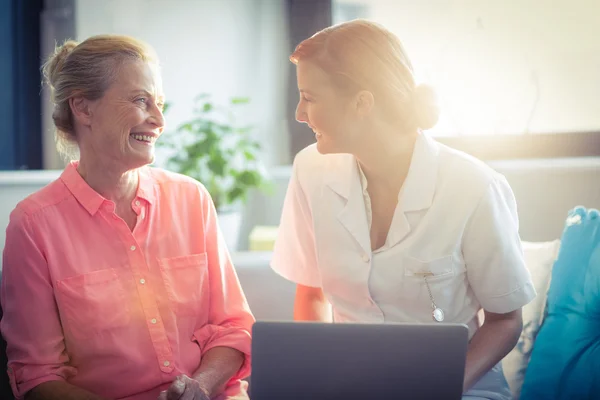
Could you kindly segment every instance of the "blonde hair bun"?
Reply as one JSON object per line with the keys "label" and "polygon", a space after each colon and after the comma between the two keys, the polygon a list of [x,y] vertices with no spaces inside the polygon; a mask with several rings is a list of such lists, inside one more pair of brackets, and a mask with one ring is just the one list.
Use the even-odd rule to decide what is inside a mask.
{"label": "blonde hair bun", "polygon": [[43,68],[43,73],[47,84],[53,88],[58,74],[62,69],[68,56],[77,46],[78,42],[71,40],[67,40],[61,46],[57,46],[54,52],[48,59]]}

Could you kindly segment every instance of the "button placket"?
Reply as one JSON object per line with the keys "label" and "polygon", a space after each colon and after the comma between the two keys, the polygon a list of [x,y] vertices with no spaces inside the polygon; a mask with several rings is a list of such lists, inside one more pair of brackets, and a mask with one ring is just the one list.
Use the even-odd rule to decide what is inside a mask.
{"label": "button placket", "polygon": [[129,242],[130,246],[128,247],[129,261],[132,269],[136,275],[138,297],[145,315],[146,326],[152,339],[154,350],[158,360],[160,370],[164,373],[169,374],[174,370],[173,353],[169,342],[160,316],[156,298],[149,280],[151,277],[148,273],[149,266],[146,259],[142,248],[138,246],[136,239],[128,229],[127,232],[121,230],[125,243]]}
{"label": "button placket", "polygon": [[145,315],[145,319],[149,333],[152,339],[153,344],[159,363],[160,370],[164,373],[172,373],[174,366],[172,359],[173,355],[169,343],[162,320],[161,320],[157,303],[152,287],[151,282],[146,278],[150,277],[141,271],[141,264],[145,265],[145,261],[140,262],[133,254],[141,254],[139,253],[132,253],[132,265],[139,266],[137,270],[145,275],[138,275],[137,279],[138,285],[137,285],[139,297],[143,311]]}

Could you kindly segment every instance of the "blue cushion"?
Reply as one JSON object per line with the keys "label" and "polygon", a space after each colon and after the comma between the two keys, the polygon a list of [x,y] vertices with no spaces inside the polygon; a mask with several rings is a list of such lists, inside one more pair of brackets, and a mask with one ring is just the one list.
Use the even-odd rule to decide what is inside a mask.
{"label": "blue cushion", "polygon": [[520,400],[559,399],[600,399],[600,217],[597,210],[578,207],[569,213],[563,233],[558,257],[553,268],[546,309],[547,314],[535,340],[532,355],[526,372],[521,394]]}

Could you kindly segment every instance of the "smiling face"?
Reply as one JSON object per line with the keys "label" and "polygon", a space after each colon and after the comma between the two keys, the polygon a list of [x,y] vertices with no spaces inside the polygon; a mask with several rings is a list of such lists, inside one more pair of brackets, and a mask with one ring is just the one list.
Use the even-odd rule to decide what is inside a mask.
{"label": "smiling face", "polygon": [[123,170],[131,170],[154,162],[154,143],[163,132],[164,122],[162,111],[164,103],[164,96],[162,90],[162,82],[157,65],[141,61],[127,61],[120,65],[115,79],[100,99],[88,102],[89,124],[88,133],[78,136],[79,145],[82,150],[82,157],[86,154],[92,154],[96,161],[103,165],[114,165]]}
{"label": "smiling face", "polygon": [[342,95],[332,82],[328,74],[312,62],[308,60],[300,60],[297,65],[297,78],[300,98],[296,111],[296,118],[298,122],[305,123],[314,131],[317,141],[317,150],[323,154],[332,153],[352,153],[359,145],[361,138],[361,115],[357,106],[357,96]]}

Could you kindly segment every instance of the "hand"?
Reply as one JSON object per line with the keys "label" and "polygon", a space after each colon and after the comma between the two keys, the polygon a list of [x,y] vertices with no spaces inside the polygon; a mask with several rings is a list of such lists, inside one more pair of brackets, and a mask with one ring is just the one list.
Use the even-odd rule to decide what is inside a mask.
{"label": "hand", "polygon": [[206,389],[201,386],[199,382],[185,375],[181,375],[177,377],[166,391],[161,392],[157,400],[210,400],[210,397]]}

